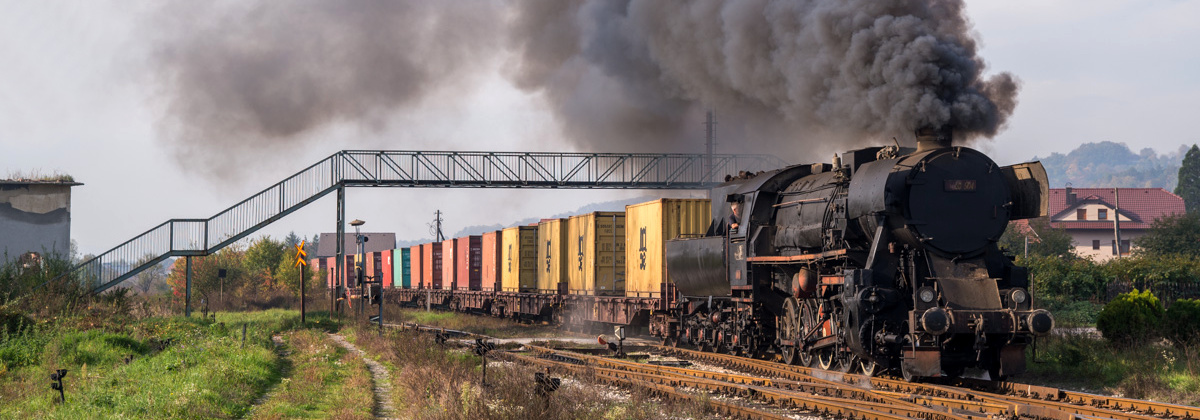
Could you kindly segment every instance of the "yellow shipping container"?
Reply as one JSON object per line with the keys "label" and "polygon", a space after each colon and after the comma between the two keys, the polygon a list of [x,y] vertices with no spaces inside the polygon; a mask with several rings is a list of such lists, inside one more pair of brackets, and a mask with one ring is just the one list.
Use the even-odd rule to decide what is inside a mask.
{"label": "yellow shipping container", "polygon": [[627,264],[625,290],[625,295],[631,297],[659,297],[663,279],[669,279],[665,260],[665,241],[686,236],[704,235],[711,221],[711,202],[707,199],[662,199],[654,201],[626,206],[627,223],[625,232],[630,244],[625,253]]}
{"label": "yellow shipping container", "polygon": [[626,259],[625,232],[625,212],[594,212],[589,214],[574,216],[568,220],[568,290],[569,294],[590,295],[623,295],[625,286],[625,263]]}
{"label": "yellow shipping container", "polygon": [[534,292],[537,288],[537,265],[538,261],[537,228],[532,226],[519,226],[504,229],[502,233],[502,243],[500,267],[501,275],[501,291],[510,292]]}
{"label": "yellow shipping container", "polygon": [[538,253],[537,288],[539,293],[557,293],[559,283],[567,280],[566,248],[567,238],[567,219],[543,219],[538,226],[538,241],[537,245]]}

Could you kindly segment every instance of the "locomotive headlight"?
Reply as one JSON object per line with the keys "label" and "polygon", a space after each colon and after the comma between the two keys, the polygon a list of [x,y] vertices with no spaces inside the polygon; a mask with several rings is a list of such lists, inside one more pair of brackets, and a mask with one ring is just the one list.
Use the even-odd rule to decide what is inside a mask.
{"label": "locomotive headlight", "polygon": [[949,330],[951,322],[949,314],[943,309],[939,307],[935,307],[929,309],[924,312],[920,319],[921,327],[927,332],[936,336],[946,333]]}
{"label": "locomotive headlight", "polygon": [[1010,298],[1016,305],[1020,305],[1026,302],[1028,298],[1027,292],[1023,289],[1019,288],[1014,288],[1010,293]]}
{"label": "locomotive headlight", "polygon": [[936,297],[936,293],[933,288],[926,286],[918,289],[918,297],[921,302],[928,303],[932,303]]}

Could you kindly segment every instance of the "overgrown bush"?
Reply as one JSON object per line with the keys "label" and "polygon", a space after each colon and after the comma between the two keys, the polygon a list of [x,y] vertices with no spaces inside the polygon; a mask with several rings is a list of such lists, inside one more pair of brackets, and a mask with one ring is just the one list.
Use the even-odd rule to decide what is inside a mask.
{"label": "overgrown bush", "polygon": [[1200,299],[1178,299],[1165,311],[1163,326],[1163,335],[1179,347],[1187,345],[1200,344]]}
{"label": "overgrown bush", "polygon": [[1107,340],[1114,344],[1125,345],[1142,342],[1158,337],[1160,332],[1159,326],[1163,318],[1164,310],[1160,300],[1148,290],[1140,292],[1136,289],[1128,293],[1120,295],[1105,306],[1098,315],[1096,320],[1097,328]]}

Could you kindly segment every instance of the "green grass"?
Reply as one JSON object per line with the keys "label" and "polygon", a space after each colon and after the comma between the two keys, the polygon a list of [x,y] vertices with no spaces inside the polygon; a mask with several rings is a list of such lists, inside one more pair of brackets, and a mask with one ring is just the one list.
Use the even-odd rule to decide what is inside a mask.
{"label": "green grass", "polygon": [[1194,406],[1200,404],[1200,350],[1193,346],[1179,348],[1159,343],[1144,343],[1129,347],[1113,346],[1102,339],[1089,336],[1068,334],[1039,339],[1036,363],[1030,352],[1029,372],[1015,379],[1020,382],[1111,394]]}
{"label": "green grass", "polygon": [[[219,313],[207,319],[177,317],[153,318],[137,321],[118,319],[102,323],[85,323],[70,319],[41,322],[17,332],[0,336],[0,418],[233,418],[245,415],[255,399],[280,380],[285,361],[275,353],[271,335],[300,326],[296,311],[270,310],[250,313]],[[65,383],[67,403],[57,403],[58,394],[50,389],[48,375],[54,369],[68,369]],[[328,318],[316,315],[309,317],[309,326],[320,328],[337,328]],[[242,340],[242,325],[247,326],[244,346]]]}
{"label": "green grass", "polygon": [[289,377],[283,379],[262,406],[256,407],[247,418],[258,419],[305,418],[337,418],[342,419],[371,418],[373,405],[372,384],[368,369],[362,360],[336,344],[322,332],[310,329],[286,332],[285,339],[291,362]]}

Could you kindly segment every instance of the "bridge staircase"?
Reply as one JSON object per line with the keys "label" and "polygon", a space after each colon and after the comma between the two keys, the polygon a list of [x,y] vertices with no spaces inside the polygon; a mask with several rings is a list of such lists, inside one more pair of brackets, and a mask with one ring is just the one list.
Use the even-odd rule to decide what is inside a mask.
{"label": "bridge staircase", "polygon": [[344,189],[349,187],[508,188],[633,189],[707,189],[722,182],[725,174],[781,168],[787,164],[776,156],[766,155],[694,154],[462,152],[345,150],[335,153],[207,219],[170,219],[72,268],[51,282],[71,278],[84,283],[94,294],[103,292],[144,270],[169,258],[210,255],[332,192],[338,195],[338,256],[343,255],[341,236],[344,232]]}

